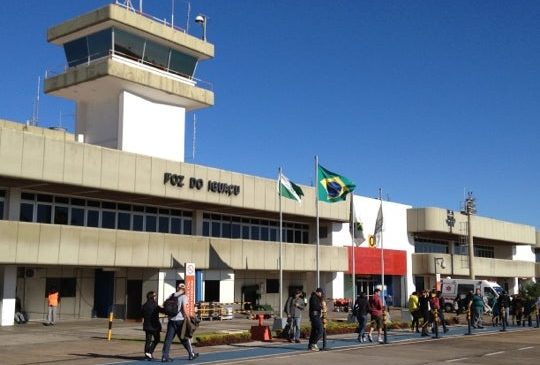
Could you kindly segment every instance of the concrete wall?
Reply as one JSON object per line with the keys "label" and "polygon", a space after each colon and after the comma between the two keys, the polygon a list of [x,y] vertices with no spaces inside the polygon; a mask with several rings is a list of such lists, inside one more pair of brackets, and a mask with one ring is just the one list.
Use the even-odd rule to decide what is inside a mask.
{"label": "concrete wall", "polygon": [[[506,277],[510,278],[519,277],[524,277],[531,278],[535,276],[535,263],[528,261],[507,260],[486,258],[474,257],[475,272],[477,277]],[[413,275],[435,275],[434,258],[443,257],[446,263],[446,268],[444,269],[437,265],[437,271],[442,277],[447,276],[468,276],[469,272],[468,267],[468,257],[463,255],[435,254],[413,254],[412,259]]]}
{"label": "concrete wall", "polygon": [[[45,184],[68,184],[82,187],[86,190],[102,189],[114,192],[124,192],[153,197],[161,197],[189,202],[213,204],[230,208],[249,209],[261,212],[271,212],[277,215],[279,208],[276,191],[276,181],[202,166],[149,157],[87,144],[70,141],[73,136],[62,134],[49,138],[48,133],[36,134],[29,130],[0,127],[0,176],[37,180]],[[301,186],[305,194],[304,205],[288,199],[283,199],[283,211],[285,215],[315,218],[315,204],[309,204],[315,200],[314,187]],[[319,213],[321,220],[346,221],[349,215],[348,202],[330,204],[320,204]],[[164,183],[164,174],[167,172],[184,175],[186,180],[192,177],[204,180],[205,184],[201,190],[191,189],[187,186],[179,187]],[[236,196],[208,191],[207,184],[209,180],[240,186],[240,194]]]}
{"label": "concrete wall", "polygon": [[[138,232],[82,227],[7,221],[0,221],[0,263],[16,264],[67,265],[84,266],[170,268],[176,263],[193,262],[199,268],[243,270],[278,270],[279,244],[271,242],[225,239],[156,233]],[[315,245],[296,244],[285,243],[283,269],[294,271],[316,270]],[[320,246],[320,270],[333,272],[346,270],[346,252],[344,248],[325,246]]]}
{"label": "concrete wall", "polygon": [[[500,241],[510,245],[516,244],[536,245],[536,231],[535,227],[527,225],[507,222],[485,217],[477,216],[472,216],[471,224],[473,236],[487,239]],[[447,210],[440,208],[414,208],[407,211],[407,223],[408,231],[412,233],[417,232],[434,232],[451,233],[449,227],[446,222],[447,216]],[[457,234],[460,226],[466,223],[467,217],[455,211],[454,217],[456,221],[452,233]]]}

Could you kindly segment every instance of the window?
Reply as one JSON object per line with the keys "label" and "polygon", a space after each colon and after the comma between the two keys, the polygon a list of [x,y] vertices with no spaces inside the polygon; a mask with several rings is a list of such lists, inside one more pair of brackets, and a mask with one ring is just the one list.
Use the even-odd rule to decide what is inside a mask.
{"label": "window", "polygon": [[88,61],[88,51],[87,38],[83,37],[64,44],[64,50],[69,67],[73,67]]}
{"label": "window", "polygon": [[4,219],[4,208],[5,192],[6,194],[5,190],[0,190],[0,219]]}
{"label": "window", "polygon": [[[279,241],[278,228],[279,222],[273,221],[245,218],[217,214],[203,213],[203,236],[210,237],[217,237],[238,239],[272,241],[274,242]],[[309,225],[296,223],[284,223],[283,234],[283,241],[291,243],[308,243],[309,233]]]}
{"label": "window", "polygon": [[173,72],[177,73],[183,76],[191,77],[194,73],[197,62],[197,60],[195,57],[187,55],[175,50],[171,50],[169,70]]}
{"label": "window", "polygon": [[48,204],[38,204],[37,209],[37,222],[40,223],[47,223],[47,224],[51,223],[52,211],[52,206]]}
{"label": "window", "polygon": [[69,210],[68,206],[55,206],[54,209],[54,224],[68,225],[68,216]]}
{"label": "window", "polygon": [[92,60],[100,58],[108,55],[112,45],[112,29],[106,29],[87,36],[88,49],[89,59]]}
{"label": "window", "polygon": [[22,202],[20,208],[20,215],[19,220],[23,222],[32,222],[35,220],[33,219],[34,213],[34,204],[32,203]]}
{"label": "window", "polygon": [[474,253],[475,257],[494,258],[494,247],[492,246],[478,245],[474,245]]}
{"label": "window", "polygon": [[[106,201],[89,200],[42,194],[21,193],[20,221],[46,223],[114,229],[169,233],[192,235],[192,229],[193,213],[189,211],[164,209],[154,207],[133,205]],[[0,203],[3,203],[4,196],[0,194]]]}
{"label": "window", "polygon": [[266,279],[266,293],[271,294],[275,293],[279,293],[279,279]]}
{"label": "window", "polygon": [[449,246],[447,242],[420,238],[415,238],[415,253],[449,253]]}
{"label": "window", "polygon": [[169,58],[169,49],[166,47],[146,40],[144,52],[144,61],[164,70],[167,69]]}
{"label": "window", "polygon": [[121,53],[121,55],[137,60],[141,60],[143,56],[144,45],[145,41],[143,38],[115,28],[114,31],[114,51]]}

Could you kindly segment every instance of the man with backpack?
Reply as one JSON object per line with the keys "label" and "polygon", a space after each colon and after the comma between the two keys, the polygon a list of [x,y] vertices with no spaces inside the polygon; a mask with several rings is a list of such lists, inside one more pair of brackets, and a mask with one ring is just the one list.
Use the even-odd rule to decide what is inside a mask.
{"label": "man with backpack", "polygon": [[185,337],[181,336],[181,330],[185,321],[190,319],[185,310],[185,306],[187,305],[187,298],[185,294],[185,285],[182,283],[177,286],[177,291],[170,296],[164,303],[163,308],[168,317],[167,330],[162,352],[162,362],[171,362],[174,360],[169,355],[170,347],[175,336],[177,336],[188,353],[188,359],[191,360],[196,359],[199,355],[199,353],[194,353],[192,347],[189,337]]}
{"label": "man with backpack", "polygon": [[287,301],[284,309],[287,316],[288,321],[290,324],[290,328],[288,340],[292,342],[300,343],[300,329],[301,319],[302,313],[305,307],[304,299],[302,297],[302,293],[300,289],[296,289],[294,297],[289,297]]}

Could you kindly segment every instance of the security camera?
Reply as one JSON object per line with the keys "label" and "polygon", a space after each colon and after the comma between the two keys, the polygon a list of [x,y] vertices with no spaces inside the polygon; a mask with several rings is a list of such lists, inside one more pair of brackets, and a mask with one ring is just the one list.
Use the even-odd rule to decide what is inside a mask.
{"label": "security camera", "polygon": [[197,15],[195,18],[195,22],[199,24],[201,24],[205,23],[205,17],[201,15]]}
{"label": "security camera", "polygon": [[441,269],[445,269],[446,268],[446,264],[443,260],[440,265],[441,267]]}

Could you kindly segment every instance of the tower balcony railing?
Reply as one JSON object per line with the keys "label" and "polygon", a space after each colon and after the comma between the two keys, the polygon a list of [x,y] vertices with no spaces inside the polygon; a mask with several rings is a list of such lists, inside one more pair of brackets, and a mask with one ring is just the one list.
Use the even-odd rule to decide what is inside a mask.
{"label": "tower balcony railing", "polygon": [[66,64],[56,69],[47,69],[45,72],[45,79],[52,77],[57,76],[70,70],[89,66],[89,65],[108,59],[113,59],[141,69],[150,72],[166,77],[172,78],[184,83],[211,91],[213,91],[213,84],[209,82],[190,75],[187,75],[172,69],[141,59],[132,56],[112,49],[111,48],[105,56],[102,52],[91,54],[86,57],[80,59],[72,60],[73,66]]}
{"label": "tower balcony railing", "polygon": [[[112,0],[113,4],[134,12],[135,13],[145,17],[149,19],[160,23],[166,26],[187,34],[187,30],[183,28],[173,24],[173,21],[170,22],[165,18],[162,19],[152,15],[144,12],[140,9],[136,9],[131,3],[131,1]],[[188,14],[190,10],[189,1],[187,3],[188,9]]]}

